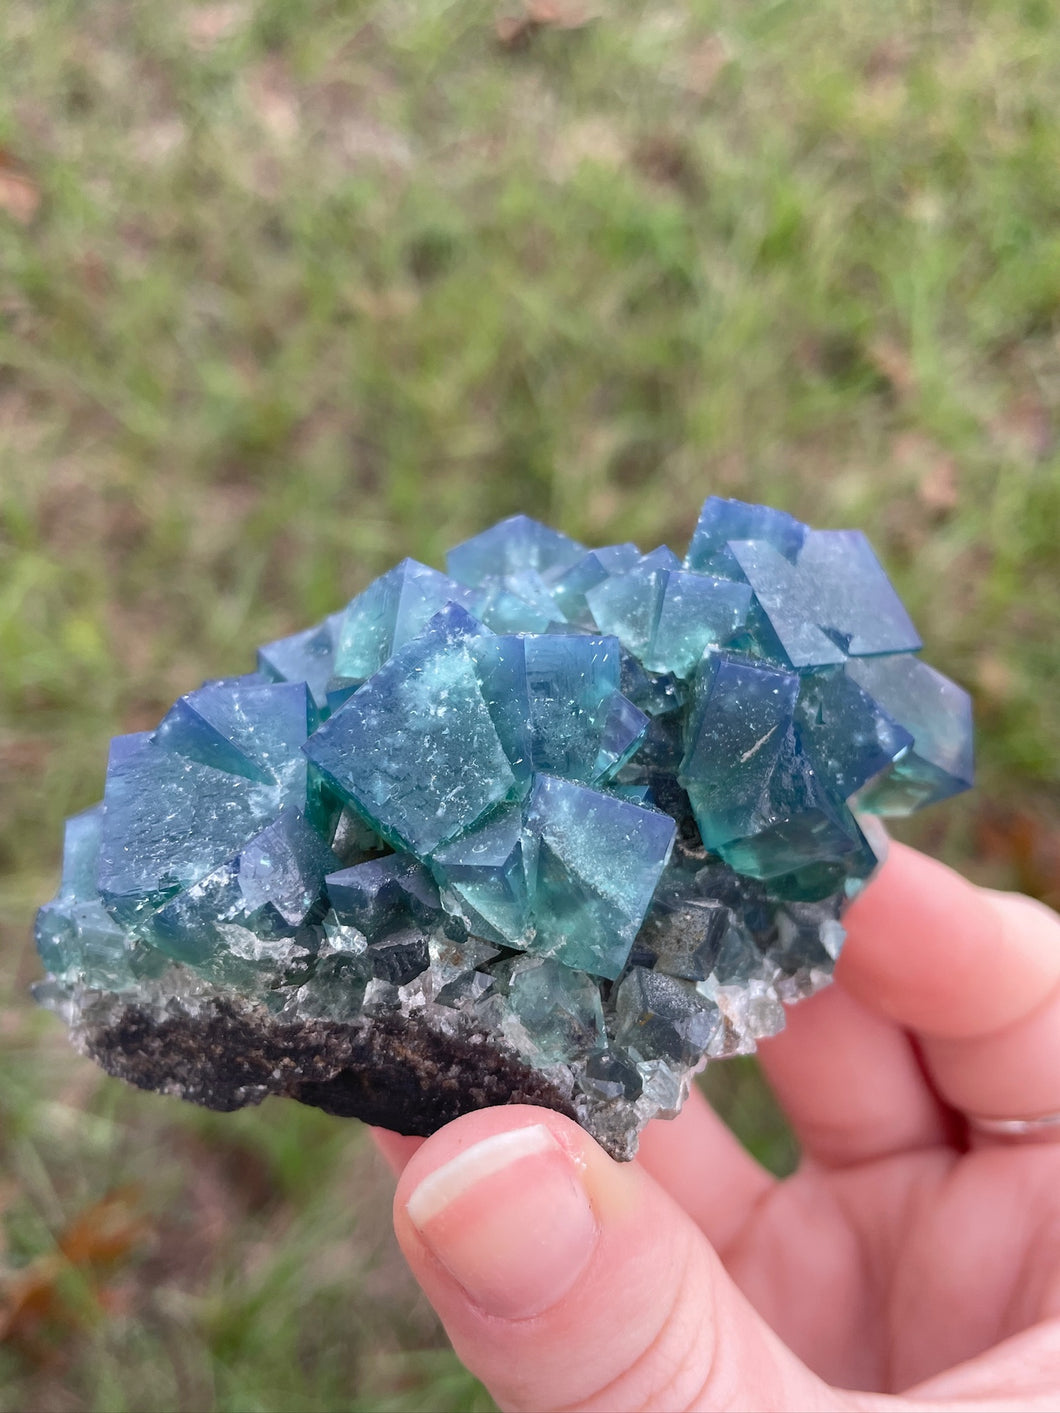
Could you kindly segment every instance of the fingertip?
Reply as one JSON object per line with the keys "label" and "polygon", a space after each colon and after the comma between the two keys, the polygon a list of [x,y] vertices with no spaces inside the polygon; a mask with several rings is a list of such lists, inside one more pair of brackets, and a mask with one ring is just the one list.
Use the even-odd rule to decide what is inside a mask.
{"label": "fingertip", "polygon": [[829,1407],[819,1382],[774,1337],[732,1283],[713,1250],[685,1212],[635,1163],[616,1163],[572,1121],[544,1109],[515,1106],[467,1114],[427,1140],[410,1160],[398,1184],[394,1207],[397,1234],[414,1273],[439,1314],[461,1359],[485,1384],[501,1406],[523,1409],[576,1409],[732,1407]]}
{"label": "fingertip", "polygon": [[[418,1144],[404,1166],[395,1195],[395,1212],[405,1212],[415,1188],[441,1169],[454,1164],[467,1165],[459,1170],[473,1174],[477,1171],[474,1160],[464,1157],[468,1152],[507,1134],[529,1128],[543,1130],[583,1182],[594,1205],[606,1214],[629,1207],[630,1193],[640,1181],[640,1172],[633,1164],[617,1163],[576,1123],[562,1114],[537,1106],[515,1104],[473,1111],[458,1118]],[[518,1142],[509,1151],[519,1154]]]}
{"label": "fingertip", "polygon": [[[428,1139],[405,1167],[395,1195],[395,1228],[410,1267],[443,1321],[458,1353],[502,1403],[527,1408],[578,1407],[621,1375],[654,1340],[651,1321],[664,1318],[691,1255],[706,1245],[697,1229],[636,1164],[615,1162],[579,1127],[561,1115],[535,1107],[511,1106],[468,1114]],[[688,1305],[697,1318],[708,1306],[702,1298]],[[690,1340],[694,1332],[683,1326],[671,1338]]]}
{"label": "fingertip", "polygon": [[599,1237],[599,1225],[579,1164],[548,1123],[539,1120],[498,1127],[491,1124],[463,1125],[462,1141],[448,1153],[422,1152],[398,1194],[397,1220],[400,1238],[416,1270],[435,1278],[443,1309],[466,1302],[489,1318],[527,1320],[556,1306],[577,1282],[591,1257]]}
{"label": "fingertip", "polygon": [[423,1144],[425,1139],[398,1134],[382,1128],[371,1127],[370,1132],[375,1145],[394,1176],[400,1176],[412,1157]]}

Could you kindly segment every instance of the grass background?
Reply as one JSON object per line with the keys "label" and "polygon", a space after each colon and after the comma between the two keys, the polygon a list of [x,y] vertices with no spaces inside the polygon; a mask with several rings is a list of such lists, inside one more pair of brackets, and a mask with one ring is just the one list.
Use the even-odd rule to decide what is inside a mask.
{"label": "grass background", "polygon": [[[685,543],[706,493],[768,500],[822,526],[864,526],[909,603],[933,661],[976,694],[982,789],[904,832],[988,881],[1056,898],[1060,830],[1060,465],[1055,420],[1060,379],[1060,15],[1046,0],[704,0],[577,9],[573,0],[504,7],[475,0],[6,1],[0,12],[0,1410],[440,1410],[490,1407],[454,1362],[388,1236],[388,1185],[357,1127],[282,1103],[219,1117],[102,1079],[29,1004],[31,912],[55,887],[62,818],[99,798],[108,737],[153,725],[173,698],[208,676],[249,669],[253,646],[330,612],[406,553],[440,565],[446,546],[521,509],[590,542]],[[749,1062],[715,1068],[710,1087],[751,1147],[782,1170],[795,1150]]]}

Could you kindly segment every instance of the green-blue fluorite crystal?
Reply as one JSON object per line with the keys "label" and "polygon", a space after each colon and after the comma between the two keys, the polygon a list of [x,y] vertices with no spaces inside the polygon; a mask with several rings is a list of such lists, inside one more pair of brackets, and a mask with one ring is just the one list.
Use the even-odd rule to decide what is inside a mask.
{"label": "green-blue fluorite crystal", "polygon": [[209,682],[178,700],[155,729],[113,741],[102,804],[68,820],[60,892],[37,914],[37,947],[48,975],[39,996],[70,1019],[79,1044],[114,1073],[224,1109],[280,1093],[412,1132],[426,1132],[464,1109],[519,1098],[571,1112],[618,1156],[629,1157],[647,1120],[678,1111],[693,1071],[711,1058],[747,1051],[783,1024],[783,1007],[827,982],[843,942],[842,911],[877,865],[858,813],[903,814],[969,787],[973,774],[969,696],[919,658],[920,639],[863,534],[815,530],[772,508],[710,497],[684,557],[627,543],[590,549],[524,515],[501,522],[450,551],[446,573],[407,558],[318,625],[258,648],[256,672]]}
{"label": "green-blue fluorite crystal", "polygon": [[516,793],[517,781],[481,690],[471,645],[475,633],[489,631],[453,605],[435,616],[423,632],[398,651],[316,731],[307,753],[341,799],[349,800],[391,845],[423,858]]}
{"label": "green-blue fluorite crystal", "polygon": [[352,601],[342,618],[333,670],[336,677],[362,682],[383,666],[394,653],[422,631],[431,619],[450,602],[471,609],[476,598],[473,591],[415,560],[407,559],[383,576]]}

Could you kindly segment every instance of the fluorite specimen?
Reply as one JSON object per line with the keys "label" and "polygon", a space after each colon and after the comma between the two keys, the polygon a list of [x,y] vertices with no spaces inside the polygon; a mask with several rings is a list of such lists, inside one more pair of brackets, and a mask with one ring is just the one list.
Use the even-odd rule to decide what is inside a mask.
{"label": "fluorite specimen", "polygon": [[644,555],[631,543],[590,550],[524,515],[502,522],[451,551],[446,574],[407,559],[322,623],[259,649],[256,672],[208,683],[178,700],[155,730],[114,740],[102,804],[68,821],[61,891],[37,915],[37,945],[48,975],[37,997],[68,1020],[75,1042],[113,1075],[225,1110],[278,1094],[420,1135],[473,1107],[519,1100],[549,1105],[576,1118],[617,1157],[631,1157],[645,1122],[680,1110],[692,1074],[708,1060],[749,1050],[784,1024],[784,1007],[828,981],[844,936],[839,916],[878,863],[858,816],[905,813],[969,787],[973,775],[969,697],[916,656],[922,644],[863,534],[814,530],[773,509],[710,497],[683,562],[665,546]]}

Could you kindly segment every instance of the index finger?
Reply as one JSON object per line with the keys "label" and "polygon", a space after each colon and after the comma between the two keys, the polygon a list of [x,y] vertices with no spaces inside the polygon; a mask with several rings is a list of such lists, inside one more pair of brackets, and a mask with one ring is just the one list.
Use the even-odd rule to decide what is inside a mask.
{"label": "index finger", "polygon": [[842,986],[871,1008],[919,1036],[921,1053],[939,1094],[953,1107],[974,1118],[1027,1120],[1060,1113],[1060,919],[1049,909],[1029,899],[975,887],[948,868],[909,849],[897,845],[879,877],[848,912],[849,938],[837,974]]}
{"label": "index finger", "polygon": [[922,1036],[959,1040],[986,1036],[1030,1016],[1060,984],[1060,920],[1045,906],[1017,895],[1000,895],[974,885],[950,868],[908,847],[894,842],[878,875],[846,913],[847,942],[837,968],[837,981],[872,1009]]}

